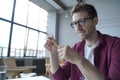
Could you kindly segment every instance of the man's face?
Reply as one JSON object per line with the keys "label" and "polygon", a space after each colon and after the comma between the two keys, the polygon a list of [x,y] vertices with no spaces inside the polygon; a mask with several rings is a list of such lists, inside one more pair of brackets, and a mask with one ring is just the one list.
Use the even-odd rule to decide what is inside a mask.
{"label": "man's face", "polygon": [[84,40],[89,39],[90,39],[92,35],[93,35],[96,30],[95,25],[96,27],[97,22],[96,24],[96,21],[89,16],[88,16],[87,12],[83,11],[78,12],[74,13],[72,17],[73,19],[73,25],[75,26],[73,26],[76,32],[77,32],[81,39],[86,39]]}

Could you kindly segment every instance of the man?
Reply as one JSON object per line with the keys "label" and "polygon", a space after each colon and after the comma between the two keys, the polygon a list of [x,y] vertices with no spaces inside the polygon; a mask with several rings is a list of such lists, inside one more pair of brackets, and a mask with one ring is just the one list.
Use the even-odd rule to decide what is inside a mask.
{"label": "man", "polygon": [[[45,47],[50,53],[50,60],[51,70],[52,76],[54,80],[120,80],[120,40],[119,38],[103,34],[96,30],[96,26],[98,22],[98,18],[96,10],[93,5],[88,4],[84,4],[78,3],[73,7],[72,12],[72,16],[73,22],[71,23],[72,29],[73,27],[82,40],[74,45],[73,48],[72,48],[68,46],[60,46],[56,47],[53,42],[54,41],[55,41],[53,37],[49,37],[46,43],[45,42]],[[59,57],[60,59],[64,59],[66,60],[65,64],[61,67],[60,65],[59,67]]]}

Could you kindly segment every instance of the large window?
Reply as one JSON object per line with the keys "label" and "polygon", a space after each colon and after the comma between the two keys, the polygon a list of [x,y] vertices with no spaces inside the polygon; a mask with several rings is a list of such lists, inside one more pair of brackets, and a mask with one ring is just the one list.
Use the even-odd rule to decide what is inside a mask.
{"label": "large window", "polygon": [[0,0],[0,56],[7,56],[26,57],[43,57],[44,53],[45,55],[45,50],[43,46],[45,42],[47,32],[47,21],[48,15],[47,11],[46,11],[35,4],[28,0]]}

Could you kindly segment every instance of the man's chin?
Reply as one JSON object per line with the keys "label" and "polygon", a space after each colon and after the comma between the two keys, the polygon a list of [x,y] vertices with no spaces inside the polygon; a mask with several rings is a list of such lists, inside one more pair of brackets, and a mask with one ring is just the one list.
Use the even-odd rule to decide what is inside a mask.
{"label": "man's chin", "polygon": [[81,40],[85,40],[85,38],[83,37],[81,37]]}
{"label": "man's chin", "polygon": [[85,40],[85,36],[78,35],[80,36],[80,39]]}

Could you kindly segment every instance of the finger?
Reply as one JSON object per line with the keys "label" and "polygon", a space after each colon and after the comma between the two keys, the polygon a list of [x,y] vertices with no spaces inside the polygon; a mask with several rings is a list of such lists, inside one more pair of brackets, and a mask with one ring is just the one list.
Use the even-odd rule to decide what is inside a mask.
{"label": "finger", "polygon": [[45,45],[47,45],[51,47],[52,47],[52,43],[48,42],[47,41]]}
{"label": "finger", "polygon": [[52,35],[51,39],[50,39],[53,44],[57,47],[58,47],[58,45],[56,41],[53,37]]}
{"label": "finger", "polygon": [[50,37],[48,37],[46,43],[45,42],[44,47],[48,49],[50,46],[50,49],[53,45],[54,44],[50,41]]}
{"label": "finger", "polygon": [[66,55],[65,51],[65,47],[62,45],[63,46],[59,46],[58,51],[60,60],[61,59],[65,59],[65,53]]}
{"label": "finger", "polygon": [[50,44],[53,45],[53,42],[51,41],[51,37],[48,37],[46,43],[48,43],[50,46]]}
{"label": "finger", "polygon": [[47,43],[45,43],[44,47],[49,50],[51,50],[51,45]]}
{"label": "finger", "polygon": [[65,57],[64,53],[60,53],[59,56],[60,60],[65,59]]}
{"label": "finger", "polygon": [[60,58],[61,57],[65,55],[63,54],[65,53],[61,52],[58,54]]}

